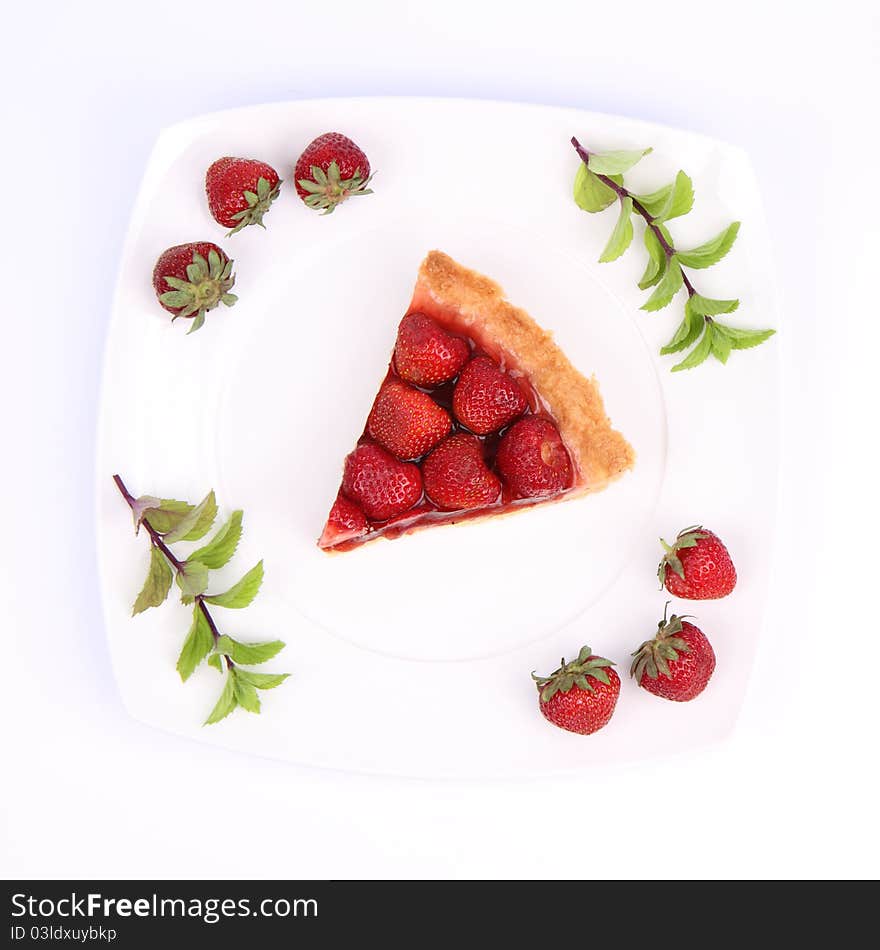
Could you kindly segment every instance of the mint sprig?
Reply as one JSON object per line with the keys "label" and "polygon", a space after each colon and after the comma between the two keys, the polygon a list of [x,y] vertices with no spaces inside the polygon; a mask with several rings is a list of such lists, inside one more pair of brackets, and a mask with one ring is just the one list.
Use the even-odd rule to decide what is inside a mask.
{"label": "mint sprig", "polygon": [[672,367],[673,372],[690,369],[701,364],[711,355],[725,365],[732,351],[755,347],[774,334],[775,330],[749,330],[730,326],[718,321],[718,316],[734,312],[739,306],[739,299],[720,300],[698,294],[684,268],[703,269],[714,265],[726,255],[738,236],[740,222],[733,222],[710,240],[690,250],[677,249],[665,222],[689,213],[693,206],[694,194],[691,179],[680,170],[674,181],[649,194],[638,195],[625,188],[622,175],[652,150],[589,152],[573,136],[571,142],[581,160],[574,184],[574,200],[582,210],[595,214],[619,200],[620,212],[612,234],[599,259],[602,263],[616,260],[629,248],[634,236],[632,214],[637,213],[645,222],[644,241],[649,261],[638,286],[643,290],[653,289],[641,309],[651,312],[666,308],[684,286],[688,294],[683,319],[672,338],[660,351],[662,356],[689,350],[686,356]]}
{"label": "mint sprig", "polygon": [[151,540],[150,563],[146,581],[134,604],[133,615],[162,604],[167,598],[174,580],[181,591],[181,603],[192,606],[191,624],[183,644],[176,667],[182,681],[186,681],[203,661],[225,676],[224,689],[204,724],[218,723],[237,707],[259,714],[261,706],[258,691],[275,688],[290,674],[264,674],[244,669],[241,665],[257,665],[272,659],[286,645],[280,640],[245,644],[220,633],[208,605],[230,608],[247,607],[257,595],[263,580],[262,560],[224,593],[208,594],[209,572],[225,566],[234,554],[242,534],[243,511],[237,509],[208,542],[181,560],[168,545],[181,541],[198,541],[207,534],[216,519],[218,510],[213,490],[198,505],[147,495],[135,499],[117,474],[112,479],[133,513],[136,534],[143,527]]}

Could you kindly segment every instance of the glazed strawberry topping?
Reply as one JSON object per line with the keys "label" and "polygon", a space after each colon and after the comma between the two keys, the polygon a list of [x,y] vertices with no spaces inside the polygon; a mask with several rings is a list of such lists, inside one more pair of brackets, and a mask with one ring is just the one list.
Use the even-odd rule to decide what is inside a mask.
{"label": "glazed strawberry topping", "polygon": [[436,516],[441,512],[474,512],[521,500],[538,499],[567,490],[573,484],[574,468],[557,427],[541,411],[537,396],[467,338],[451,332],[423,313],[413,312],[402,319],[391,365],[377,396],[358,446],[346,459],[342,486],[319,543],[324,548],[353,546],[378,531],[390,535],[407,530],[416,516]]}
{"label": "glazed strawberry topping", "polygon": [[412,313],[405,316],[399,326],[394,355],[394,366],[399,376],[407,382],[424,387],[436,386],[452,379],[457,375],[470,356],[470,348],[464,339],[446,331],[430,318],[421,313]]}
{"label": "glazed strawberry topping", "polygon": [[380,390],[368,419],[367,432],[373,439],[400,459],[413,459],[422,456],[440,442],[450,431],[452,423],[447,412],[425,393],[397,380],[388,379]]}
{"label": "glazed strawberry topping", "polygon": [[528,403],[522,390],[515,380],[501,369],[493,360],[486,356],[477,356],[468,363],[461,373],[453,394],[453,410],[458,420],[471,431],[479,435],[485,435],[498,431],[526,410]]}
{"label": "glazed strawberry topping", "polygon": [[446,439],[438,445],[423,463],[423,477],[426,494],[440,509],[453,510],[478,508],[493,504],[499,497],[501,486],[499,479],[486,465],[480,440],[474,436],[466,433],[459,433]]}
{"label": "glazed strawberry topping", "polygon": [[386,521],[412,508],[422,496],[422,479],[420,469],[414,464],[400,461],[378,445],[366,443],[360,445],[346,458],[342,486],[343,493],[359,505],[368,518],[374,521]]}
{"label": "glazed strawberry topping", "polygon": [[505,432],[500,441],[496,460],[499,473],[507,486],[517,495],[530,498],[553,494],[563,491],[571,485],[573,472],[570,458],[556,426],[548,419],[537,416],[529,416],[516,422]]}

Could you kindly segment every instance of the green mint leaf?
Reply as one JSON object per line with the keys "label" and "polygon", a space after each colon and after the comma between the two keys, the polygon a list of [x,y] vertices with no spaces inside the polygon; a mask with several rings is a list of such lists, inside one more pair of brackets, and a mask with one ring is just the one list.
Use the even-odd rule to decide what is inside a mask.
{"label": "green mint leaf", "polygon": [[207,566],[198,561],[186,561],[178,572],[176,580],[179,587],[183,594],[192,597],[201,594],[207,589],[209,576]]}
{"label": "green mint leaf", "polygon": [[[582,210],[592,213],[601,211],[612,205],[617,198],[616,193],[589,170],[587,166],[581,163],[576,174],[573,192],[575,202]],[[610,177],[618,184],[622,184],[623,180],[621,175],[611,175]]]}
{"label": "green mint leaf", "polygon": [[131,506],[131,510],[136,534],[139,533],[139,529],[141,524],[145,518],[148,511],[157,507],[161,504],[161,500],[153,496],[145,496],[135,499]]}
{"label": "green mint leaf", "polygon": [[718,332],[716,327],[713,327],[711,346],[711,352],[714,357],[719,360],[722,364],[726,364],[732,348],[732,343],[730,339],[723,334]]}
{"label": "green mint leaf", "polygon": [[213,489],[197,506],[188,512],[172,530],[164,538],[169,544],[182,540],[193,541],[200,539],[210,528],[217,514],[217,507]]}
{"label": "green mint leaf", "polygon": [[236,609],[243,608],[249,605],[257,594],[263,579],[263,563],[261,559],[240,581],[227,591],[221,594],[207,596],[204,598],[207,602],[218,606]]}
{"label": "green mint leaf", "polygon": [[171,587],[172,571],[164,555],[156,547],[151,547],[150,563],[146,581],[133,606],[132,615],[136,615],[151,607],[160,606],[165,600]]}
{"label": "green mint leaf", "polygon": [[645,195],[633,195],[652,218],[656,218],[666,204],[673,189],[673,184],[668,184],[653,192]]}
{"label": "green mint leaf", "polygon": [[638,285],[640,289],[645,290],[659,282],[665,273],[667,262],[666,254],[656,234],[650,227],[646,227],[644,234],[644,242],[649,255],[649,260],[644,273]]}
{"label": "green mint leaf", "polygon": [[695,312],[704,316],[714,316],[733,312],[739,307],[739,299],[734,299],[728,300],[707,298],[699,294],[694,294],[690,299],[691,304]]}
{"label": "green mint leaf", "polygon": [[217,506],[213,489],[200,504],[197,508],[202,508],[201,513],[194,526],[182,539],[186,541],[196,541],[202,538],[210,529],[213,524],[217,514]]}
{"label": "green mint leaf", "polygon": [[711,324],[705,324],[705,328],[701,339],[687,357],[679,363],[672,367],[672,372],[676,372],[693,368],[705,361],[711,352],[713,332],[713,328]]}
{"label": "green mint leaf", "polygon": [[688,349],[699,337],[705,321],[694,309],[692,305],[693,298],[691,296],[685,304],[685,311],[683,320],[672,339],[660,351],[661,355],[666,355]]}
{"label": "green mint leaf", "polygon": [[176,667],[182,680],[186,681],[201,662],[210,654],[214,644],[213,635],[201,608],[197,604],[194,609],[192,623],[178,659]]}
{"label": "green mint leaf", "polygon": [[731,343],[731,348],[736,350],[748,349],[759,345],[774,335],[776,331],[772,329],[764,330],[748,330],[730,327],[716,323],[715,326],[716,332],[723,334]]}
{"label": "green mint leaf", "polygon": [[224,566],[234,555],[242,533],[242,523],[243,513],[240,509],[232,513],[229,519],[216,533],[209,543],[191,554],[189,560],[199,560],[209,568],[215,570]]}
{"label": "green mint leaf", "polygon": [[621,208],[617,222],[610,238],[598,262],[609,262],[617,259],[624,253],[631,243],[633,236],[632,213],[632,200],[629,196],[621,200]]}
{"label": "green mint leaf", "polygon": [[676,251],[681,263],[686,266],[697,269],[710,267],[722,259],[730,249],[735,241],[740,227],[740,222],[734,222],[709,241],[689,251]]}
{"label": "green mint leaf", "polygon": [[218,639],[216,649],[218,653],[229,655],[235,663],[250,665],[256,665],[267,661],[279,653],[284,648],[285,643],[279,640],[248,644],[242,643],[224,635]]}
{"label": "green mint leaf", "polygon": [[231,670],[226,675],[226,681],[220,696],[213,710],[205,721],[205,725],[216,723],[228,716],[235,708],[237,703],[235,695],[235,678]]}
{"label": "green mint leaf", "polygon": [[222,672],[222,658],[221,654],[217,653],[213,653],[207,658],[208,665],[214,668],[219,672]]}
{"label": "green mint leaf", "polygon": [[694,200],[694,193],[691,179],[683,171],[679,171],[663,203],[657,209],[653,216],[658,222],[670,220],[688,213],[692,209]]}
{"label": "green mint leaf", "polygon": [[145,512],[145,520],[159,533],[163,535],[174,529],[194,507],[186,502],[170,499],[162,499],[158,507]]}
{"label": "green mint leaf", "polygon": [[290,674],[285,673],[281,674],[265,674],[237,669],[237,676],[259,689],[265,690],[274,688],[281,684]]}
{"label": "green mint leaf", "polygon": [[611,175],[624,173],[634,166],[643,157],[651,152],[651,148],[640,150],[620,150],[601,153],[590,153],[588,166],[591,171],[597,174]]}
{"label": "green mint leaf", "polygon": [[669,260],[666,272],[647,301],[640,308],[650,312],[659,310],[668,305],[683,285],[683,276],[677,260],[677,255],[673,255]]}
{"label": "green mint leaf", "polygon": [[260,714],[260,701],[258,696],[256,687],[250,682],[242,676],[240,671],[234,669],[230,671],[234,680],[234,694],[237,704],[249,712]]}

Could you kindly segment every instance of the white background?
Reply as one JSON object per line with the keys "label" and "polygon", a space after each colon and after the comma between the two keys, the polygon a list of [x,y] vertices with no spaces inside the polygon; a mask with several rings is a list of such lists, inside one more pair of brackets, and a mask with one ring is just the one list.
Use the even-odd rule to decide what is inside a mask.
{"label": "white background", "polygon": [[[874,3],[799,4],[796,17],[767,2],[719,6],[702,2],[514,5],[509,3],[235,4],[213,0],[212,4],[24,3],[6,17],[2,63],[3,313],[2,407],[2,731],[0,873],[7,877],[877,876],[877,699],[877,480],[878,228],[878,15]],[[788,325],[784,342],[786,418],[780,536],[772,606],[739,728],[732,739],[705,752],[563,780],[475,784],[386,780],[316,772],[225,752],[152,731],[126,718],[112,681],[102,625],[94,555],[94,436],[103,341],[121,242],[147,154],[160,127],[198,112],[286,98],[353,94],[455,95],[530,101],[627,114],[705,132],[746,147],[762,181]],[[499,162],[514,162],[499,128]]]}

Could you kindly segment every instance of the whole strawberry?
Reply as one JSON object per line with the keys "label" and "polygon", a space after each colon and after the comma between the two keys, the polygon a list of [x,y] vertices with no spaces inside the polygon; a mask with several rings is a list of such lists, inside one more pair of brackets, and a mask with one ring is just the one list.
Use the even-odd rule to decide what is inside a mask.
{"label": "whole strawberry", "polygon": [[420,313],[410,313],[405,316],[399,326],[394,355],[395,369],[402,379],[415,385],[426,387],[439,385],[455,377],[469,358],[470,348],[465,340],[445,330],[429,317]]}
{"label": "whole strawberry", "polygon": [[255,224],[264,227],[262,219],[279,192],[281,181],[276,171],[269,165],[259,160],[226,156],[217,160],[207,169],[205,185],[210,211],[215,220],[225,227],[231,228],[230,235],[249,225]]}
{"label": "whole strawberry", "polygon": [[422,456],[440,442],[450,431],[452,423],[448,413],[425,393],[397,380],[392,379],[385,382],[378,393],[368,419],[367,433],[381,445],[400,459],[412,459]]}
{"label": "whole strawberry", "polygon": [[539,707],[542,714],[547,720],[565,730],[585,735],[596,732],[608,723],[614,711],[620,690],[620,679],[612,667],[612,661],[593,655],[589,647],[585,645],[579,652],[577,660],[567,664],[563,658],[560,667],[549,677],[532,676],[539,690]]}
{"label": "whole strawberry", "polygon": [[371,178],[370,163],[362,149],[346,136],[340,133],[333,132],[320,135],[309,144],[297,160],[294,173],[295,184],[298,193],[308,207],[329,214],[341,203],[349,197],[371,194],[372,190],[367,187]]}
{"label": "whole strawberry", "polygon": [[384,521],[406,512],[418,502],[422,495],[422,478],[419,468],[413,463],[401,462],[380,446],[372,444],[361,444],[345,460],[342,490],[347,497],[358,504],[368,518],[374,521]]}
{"label": "whole strawberry", "polygon": [[496,461],[498,471],[508,488],[520,497],[539,497],[563,491],[571,485],[573,473],[570,457],[557,428],[550,420],[540,416],[531,415],[517,421],[505,432],[500,441]]}
{"label": "whole strawberry", "polygon": [[467,433],[458,433],[447,438],[438,445],[425,460],[422,467],[425,493],[439,508],[447,510],[472,509],[490,505],[498,499],[502,486],[496,475],[490,471],[485,462],[481,443],[477,437]]}
{"label": "whole strawberry", "polygon": [[456,416],[463,425],[478,435],[486,435],[499,430],[523,413],[529,406],[520,386],[491,359],[485,356],[477,356],[468,363],[461,372],[453,393],[453,409]]}
{"label": "whole strawberry", "polygon": [[239,298],[230,292],[236,280],[232,272],[233,261],[228,258],[221,248],[210,242],[197,242],[178,245],[164,251],[155,264],[152,277],[154,289],[161,306],[174,315],[173,320],[179,317],[194,319],[188,334],[203,326],[205,314],[221,303],[231,307]]}
{"label": "whole strawberry", "polygon": [[630,672],[638,684],[653,694],[675,701],[683,702],[692,700],[704,690],[715,668],[716,660],[712,646],[701,630],[686,620],[673,614],[667,621],[666,613],[658,625],[658,631],[654,638],[643,643],[634,654]]}
{"label": "whole strawberry", "polygon": [[734,589],[737,579],[736,571],[726,547],[714,533],[696,525],[679,533],[673,544],[669,545],[661,539],[665,552],[658,569],[658,576],[662,585],[672,596],[695,600],[717,599],[726,596]]}

